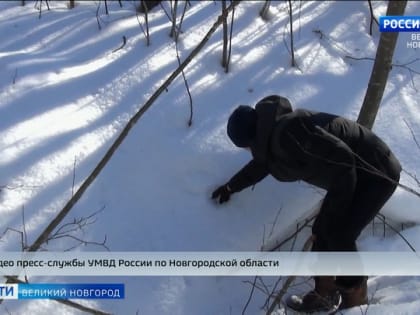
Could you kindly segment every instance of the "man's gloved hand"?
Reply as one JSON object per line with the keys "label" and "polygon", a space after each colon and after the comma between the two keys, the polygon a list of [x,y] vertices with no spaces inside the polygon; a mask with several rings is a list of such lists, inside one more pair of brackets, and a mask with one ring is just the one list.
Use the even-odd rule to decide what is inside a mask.
{"label": "man's gloved hand", "polygon": [[218,202],[221,204],[226,202],[229,201],[230,197],[230,196],[232,193],[231,189],[229,188],[228,183],[217,188],[212,194],[212,199],[216,199],[219,198]]}

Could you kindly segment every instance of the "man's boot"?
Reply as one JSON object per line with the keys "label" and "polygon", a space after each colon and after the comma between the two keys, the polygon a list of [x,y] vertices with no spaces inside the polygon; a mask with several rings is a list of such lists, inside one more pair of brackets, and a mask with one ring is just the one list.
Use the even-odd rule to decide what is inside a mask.
{"label": "man's boot", "polygon": [[357,306],[364,305],[368,303],[367,288],[367,277],[365,277],[362,282],[362,283],[357,286],[350,288],[340,288],[339,290],[342,298],[342,302],[340,306],[340,309],[344,309],[351,308],[355,306]]}
{"label": "man's boot", "polygon": [[318,276],[314,277],[315,283],[315,288],[302,297],[295,295],[290,296],[287,300],[286,303],[291,309],[302,312],[310,313],[320,311],[333,311],[337,309],[341,301],[339,293],[335,284],[335,277],[329,276]]}

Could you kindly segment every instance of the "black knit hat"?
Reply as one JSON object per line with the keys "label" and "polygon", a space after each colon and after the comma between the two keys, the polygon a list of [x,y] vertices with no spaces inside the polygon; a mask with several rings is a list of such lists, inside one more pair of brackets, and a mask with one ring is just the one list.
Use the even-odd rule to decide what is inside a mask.
{"label": "black knit hat", "polygon": [[230,116],[228,121],[227,128],[227,133],[232,142],[237,146],[242,148],[249,147],[256,134],[256,129],[257,115],[255,109],[249,106],[243,105],[239,105],[233,112]]}

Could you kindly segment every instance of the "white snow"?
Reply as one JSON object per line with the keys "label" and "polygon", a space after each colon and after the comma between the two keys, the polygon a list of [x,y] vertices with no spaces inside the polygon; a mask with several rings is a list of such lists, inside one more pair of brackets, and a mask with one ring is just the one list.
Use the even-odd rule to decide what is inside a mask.
{"label": "white snow", "polygon": [[[269,21],[262,20],[258,14],[263,1],[243,1],[238,5],[235,14],[230,72],[226,74],[221,66],[222,34],[220,28],[185,71],[193,99],[194,116],[192,126],[188,128],[189,102],[182,77],[176,79],[137,123],[111,160],[64,221],[69,222],[104,208],[96,217],[96,222],[83,230],[83,239],[101,242],[106,234],[106,245],[113,251],[256,251],[272,229],[274,235],[280,235],[318,201],[324,193],[301,183],[280,183],[269,177],[255,187],[234,195],[228,204],[220,206],[209,200],[212,190],[226,181],[250,159],[249,153],[234,147],[226,136],[226,121],[232,110],[239,104],[253,104],[270,93],[287,96],[295,107],[330,112],[356,119],[362,103],[373,63],[369,60],[352,60],[345,56],[374,58],[380,34],[375,24],[372,37],[368,33],[370,20],[368,2],[293,1],[296,58],[299,69],[291,67],[288,2],[272,1]],[[96,19],[97,2],[79,1],[73,10],[67,9],[67,1],[50,1],[50,12],[42,1],[42,18],[31,0],[22,8],[19,1],[0,1],[0,186],[0,233],[8,227],[23,231],[22,214],[24,210],[28,245],[32,243],[93,169],[130,118],[178,66],[173,39],[168,36],[171,24],[163,11],[158,8],[149,14],[151,44],[148,48],[137,19],[144,25],[143,16],[136,17],[134,2],[126,1],[121,9],[116,1],[109,1],[110,15],[105,15],[103,3],[99,10],[101,30]],[[120,301],[82,302],[115,314],[241,314],[251,290],[247,277],[119,277],[111,280],[126,283],[127,297]],[[419,149],[415,144],[412,134],[420,141],[420,76],[403,67],[393,66],[374,129],[391,147],[407,172],[420,176]],[[373,298],[367,314],[420,314],[420,277],[372,277],[369,281],[369,294]],[[182,28],[179,46],[182,61],[194,49],[221,13],[221,3],[212,1],[191,1]],[[410,227],[401,232],[416,249],[420,249],[420,217],[419,198],[398,188],[382,212],[394,224],[411,223]],[[359,241],[360,248],[369,251],[403,251],[410,250],[401,237],[388,231],[385,236],[367,229]],[[0,314],[56,314],[58,305],[52,301],[7,301],[0,304]],[[418,49],[406,48],[410,33],[400,33],[393,63],[403,65],[420,57]],[[9,232],[1,239],[0,251],[20,251],[19,234]],[[266,296],[256,292],[245,314],[261,314]],[[47,250],[64,250],[75,244],[70,240],[58,240],[48,244]],[[405,15],[417,15],[420,11],[420,2],[409,1]],[[419,191],[420,186],[404,172],[400,182]],[[386,11],[386,2],[372,2],[377,17]],[[70,281],[51,276],[29,280],[36,282]],[[104,281],[100,278],[73,277],[70,282]],[[71,308],[60,306],[60,314],[81,314]],[[87,245],[75,250],[102,251],[102,247]],[[414,70],[420,71],[420,61],[408,65]],[[269,286],[276,281],[274,276],[264,279]],[[114,52],[122,43],[124,35],[127,39],[126,46]],[[343,314],[361,314],[357,308]]]}

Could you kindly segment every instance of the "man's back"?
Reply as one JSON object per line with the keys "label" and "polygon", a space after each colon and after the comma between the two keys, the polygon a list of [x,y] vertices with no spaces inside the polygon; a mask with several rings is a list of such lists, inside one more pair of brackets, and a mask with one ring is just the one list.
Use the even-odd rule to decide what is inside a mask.
{"label": "man's back", "polygon": [[[316,112],[302,109],[298,109],[292,113],[285,115],[279,120],[277,129],[281,129],[283,124],[289,125],[287,132],[297,139],[304,139],[308,134],[315,135],[319,137],[327,137],[330,135],[344,142],[355,155],[356,164],[360,167],[367,166],[365,161],[380,170],[386,170],[392,163],[392,167],[401,168],[399,162],[386,144],[373,132],[367,128],[351,120],[332,114],[321,112]],[[317,148],[317,150],[322,150],[327,151],[331,148],[326,147],[324,148]],[[295,122],[286,122],[290,120]],[[318,142],[321,143],[329,143],[327,142]]]}

